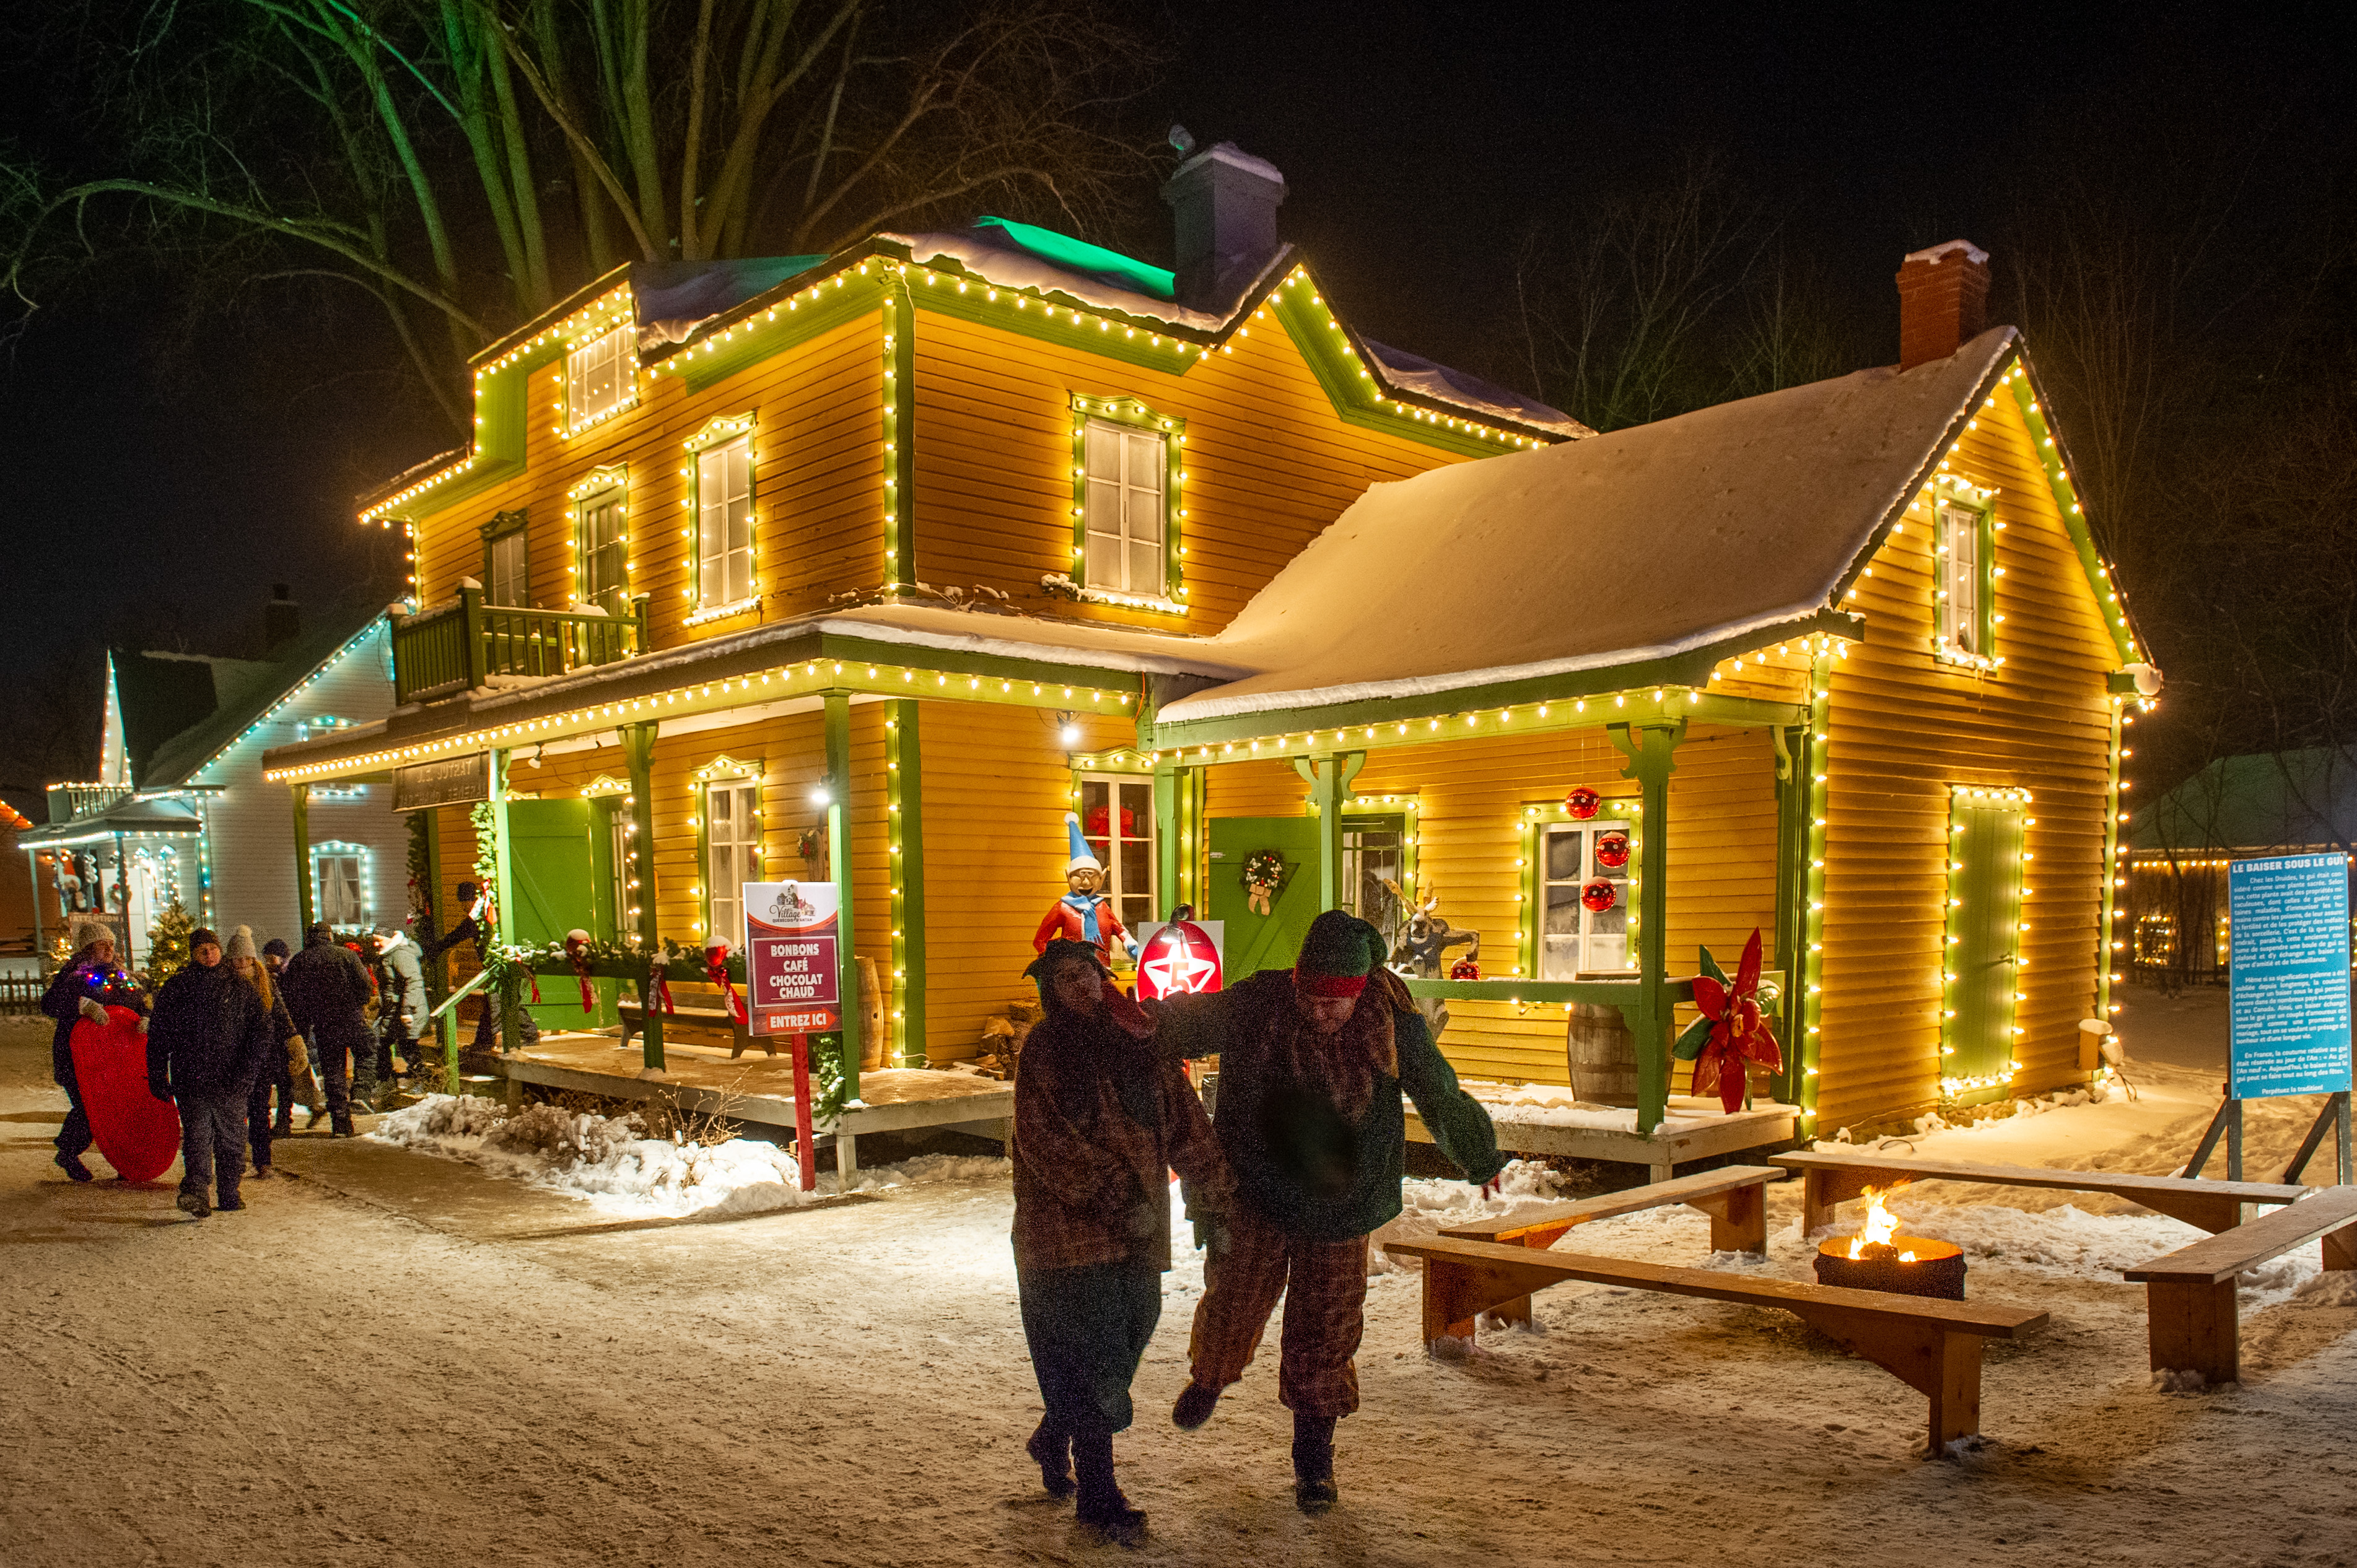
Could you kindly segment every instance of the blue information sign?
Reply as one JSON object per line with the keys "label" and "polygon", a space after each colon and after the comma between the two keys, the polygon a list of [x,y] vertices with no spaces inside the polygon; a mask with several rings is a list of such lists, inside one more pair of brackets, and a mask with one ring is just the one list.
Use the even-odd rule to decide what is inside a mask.
{"label": "blue information sign", "polygon": [[2352,1087],[2351,961],[2347,860],[2335,853],[2238,861],[2230,865],[2231,1092],[2233,1099],[2339,1092]]}

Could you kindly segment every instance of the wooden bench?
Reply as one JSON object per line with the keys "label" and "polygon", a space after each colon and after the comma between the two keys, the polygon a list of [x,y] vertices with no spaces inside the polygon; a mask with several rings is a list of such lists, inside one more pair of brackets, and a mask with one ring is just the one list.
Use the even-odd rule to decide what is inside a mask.
{"label": "wooden bench", "polygon": [[2321,1238],[2325,1271],[2357,1271],[2357,1187],[2336,1187],[2220,1234],[2212,1235],[2124,1273],[2129,1281],[2147,1283],[2150,1367],[2157,1371],[2197,1372],[2211,1384],[2239,1380],[2239,1324],[2236,1295],[2236,1276],[2310,1240]]}
{"label": "wooden bench", "polygon": [[1424,1261],[1423,1333],[1428,1348],[1445,1335],[1470,1338],[1478,1315],[1550,1284],[1574,1280],[1784,1309],[1928,1396],[1931,1451],[1979,1431],[1982,1340],[2019,1337],[2046,1325],[2047,1314],[2028,1309],[1934,1300],[1879,1292],[1826,1286],[1438,1236],[1429,1240],[1385,1242],[1386,1252]]}
{"label": "wooden bench", "polygon": [[1567,1230],[1582,1223],[1682,1203],[1711,1216],[1711,1246],[1714,1251],[1765,1252],[1766,1244],[1764,1184],[1782,1179],[1784,1173],[1771,1166],[1728,1167],[1592,1197],[1523,1211],[1512,1216],[1444,1228],[1439,1234],[1455,1239],[1514,1243],[1535,1248],[1548,1248]]}
{"label": "wooden bench", "polygon": [[[750,1044],[759,1043],[768,1056],[777,1055],[775,1036],[753,1036],[726,1009],[682,1007],[658,1014],[667,1030],[675,1025],[717,1033],[726,1032],[731,1037],[730,1059],[740,1058]],[[618,1004],[617,1009],[621,1027],[621,1047],[627,1049],[633,1035],[644,1031],[645,1008],[640,1004],[625,1001]]]}
{"label": "wooden bench", "polygon": [[1891,1156],[1862,1151],[1857,1154],[1803,1151],[1769,1156],[1769,1164],[1803,1174],[1803,1234],[1812,1234],[1835,1221],[1836,1207],[1871,1187],[1884,1188],[1901,1181],[1941,1180],[2058,1190],[2108,1193],[2217,1234],[2238,1226],[2243,1204],[2282,1205],[2294,1203],[2311,1189],[2299,1186],[1950,1162]]}

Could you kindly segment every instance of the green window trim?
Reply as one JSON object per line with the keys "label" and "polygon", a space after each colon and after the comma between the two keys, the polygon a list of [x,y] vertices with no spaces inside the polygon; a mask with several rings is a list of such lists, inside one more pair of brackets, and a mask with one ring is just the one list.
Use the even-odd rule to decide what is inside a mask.
{"label": "green window trim", "polygon": [[[1996,492],[1975,486],[1955,476],[1940,474],[1932,487],[1932,515],[1934,654],[1942,662],[1991,670],[2003,662],[1996,652],[1996,628],[2004,619],[1995,607],[1996,580],[1995,534],[2003,527],[1995,519],[1994,499]],[[1944,516],[1961,510],[1975,514],[1978,522],[1974,532],[1976,558],[1972,577],[1977,590],[1972,627],[1974,648],[1958,647],[1955,611],[1948,588],[1939,585],[1947,576],[1941,554],[1947,532]]]}
{"label": "green window trim", "polygon": [[[1188,613],[1188,587],[1184,579],[1184,452],[1187,421],[1157,412],[1139,398],[1072,393],[1072,558],[1069,574],[1049,575],[1041,585],[1051,592],[1066,592],[1079,600],[1182,616]],[[1161,557],[1162,594],[1144,595],[1091,585],[1087,573],[1089,480],[1087,456],[1088,430],[1093,420],[1161,435],[1165,453]]]}
{"label": "green window trim", "polygon": [[1940,1084],[1943,1099],[1990,1100],[2009,1095],[2018,1066],[2016,1019],[2027,839],[2029,791],[2015,789],[1952,785],[1943,950]]}
{"label": "green window trim", "polygon": [[[715,417],[683,445],[689,457],[683,472],[687,491],[683,506],[689,515],[686,562],[689,581],[683,592],[691,607],[682,624],[690,628],[757,611],[762,599],[759,568],[758,483],[761,454],[756,447],[758,415],[750,410]],[[741,438],[747,441],[747,493],[748,501],[749,593],[736,599],[707,603],[705,596],[704,561],[703,453]]]}
{"label": "green window trim", "polygon": [[[764,868],[767,827],[762,822],[761,787],[766,777],[766,764],[762,758],[738,759],[723,753],[695,769],[693,775],[696,841],[695,886],[697,889],[698,916],[694,933],[701,947],[714,939],[711,820],[711,794],[714,788],[751,785],[754,789],[753,811],[757,825],[752,842],[757,871]],[[722,933],[734,950],[740,944],[733,934]]]}
{"label": "green window trim", "polygon": [[[1560,800],[1525,804],[1522,809],[1517,963],[1512,978],[1535,980],[1540,974],[1544,879],[1544,855],[1545,829],[1580,820],[1573,818]],[[1634,970],[1634,933],[1638,930],[1640,884],[1637,871],[1642,838],[1641,796],[1634,791],[1603,799],[1592,822],[1612,817],[1621,820],[1630,837],[1631,860],[1627,869],[1625,925],[1631,937],[1630,969]]]}

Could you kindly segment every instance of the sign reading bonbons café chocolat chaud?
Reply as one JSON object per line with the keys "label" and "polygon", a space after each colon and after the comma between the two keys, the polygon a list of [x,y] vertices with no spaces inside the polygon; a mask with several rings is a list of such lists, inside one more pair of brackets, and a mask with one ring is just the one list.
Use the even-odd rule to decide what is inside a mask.
{"label": "sign reading bonbons caf\u00e9 chocolat chaud", "polygon": [[759,882],[743,884],[747,928],[745,946],[750,1033],[757,1035],[794,1035],[834,1032],[841,1027],[837,889],[829,882]]}

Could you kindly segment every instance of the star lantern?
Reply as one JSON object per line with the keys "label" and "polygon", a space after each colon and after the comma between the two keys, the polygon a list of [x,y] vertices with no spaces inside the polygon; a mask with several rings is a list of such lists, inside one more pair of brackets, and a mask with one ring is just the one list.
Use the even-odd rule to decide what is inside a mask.
{"label": "star lantern", "polygon": [[1201,926],[1189,919],[1174,919],[1161,926],[1141,949],[1137,961],[1139,995],[1151,999],[1171,995],[1213,993],[1222,989],[1222,965],[1218,947]]}
{"label": "star lantern", "polygon": [[1617,831],[1608,831],[1598,835],[1595,843],[1594,854],[1597,864],[1603,868],[1617,870],[1626,866],[1631,855],[1628,833]]}
{"label": "star lantern", "polygon": [[1760,932],[1755,929],[1745,949],[1736,977],[1730,982],[1706,948],[1701,950],[1701,972],[1694,981],[1695,1004],[1703,1015],[1682,1033],[1673,1047],[1674,1058],[1694,1063],[1694,1093],[1704,1096],[1715,1089],[1728,1114],[1741,1108],[1747,1089],[1747,1063],[1757,1062],[1772,1071],[1781,1071],[1783,1065],[1778,1043],[1758,1004],[1762,954]]}
{"label": "star lantern", "polygon": [[1597,790],[1585,787],[1577,787],[1570,790],[1565,799],[1564,805],[1566,814],[1574,820],[1586,821],[1594,818],[1600,807],[1602,798]]}
{"label": "star lantern", "polygon": [[1581,902],[1590,912],[1600,913],[1612,909],[1618,900],[1618,888],[1614,883],[1601,878],[1585,884],[1581,891]]}

